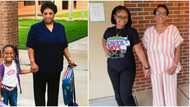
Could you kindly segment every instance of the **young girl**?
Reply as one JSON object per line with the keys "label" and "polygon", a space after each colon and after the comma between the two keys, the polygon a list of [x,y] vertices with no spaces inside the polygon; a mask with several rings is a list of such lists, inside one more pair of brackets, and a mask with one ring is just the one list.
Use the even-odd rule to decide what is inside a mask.
{"label": "young girl", "polygon": [[16,48],[12,45],[7,45],[3,48],[2,52],[2,56],[3,62],[4,63],[0,64],[0,76],[1,94],[3,98],[3,101],[7,106],[9,101],[11,107],[12,106],[17,106],[17,87],[19,86],[21,92],[20,83],[20,81],[19,74],[23,74],[30,73],[30,71],[28,70],[21,70],[18,58],[18,52]]}
{"label": "young girl", "polygon": [[104,34],[103,39],[103,47],[108,57],[107,64],[108,62],[108,73],[112,83],[115,94],[115,97],[117,102],[119,106],[134,106],[136,105],[132,95],[132,89],[135,78],[136,70],[135,62],[135,58],[133,53],[133,49],[134,49],[137,55],[143,66],[146,76],[148,75],[149,69],[149,65],[142,48],[141,44],[140,39],[136,30],[137,29],[135,29],[131,27],[132,23],[131,16],[129,10],[124,6],[118,6],[113,9],[112,14],[111,21],[114,26],[107,28],[107,29]]}

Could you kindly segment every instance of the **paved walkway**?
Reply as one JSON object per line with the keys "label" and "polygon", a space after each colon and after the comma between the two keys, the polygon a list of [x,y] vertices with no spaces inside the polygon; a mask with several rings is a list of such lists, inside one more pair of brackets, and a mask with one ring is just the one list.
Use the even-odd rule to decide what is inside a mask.
{"label": "paved walkway", "polygon": [[[134,96],[136,100],[137,101],[139,106],[151,106],[152,104],[152,90],[144,90],[146,91],[142,91],[134,93]],[[188,106],[189,104],[189,85],[187,84],[183,85],[180,85],[178,88],[178,97],[177,95],[178,105],[181,106]],[[114,97],[113,96],[109,96],[111,97],[99,98],[91,100],[90,101],[90,105],[93,106],[117,106],[117,104]]]}
{"label": "paved walkway", "polygon": [[[88,103],[88,85],[87,87],[88,81],[88,76],[87,67],[88,69],[87,54],[88,50],[87,43],[88,38],[86,37],[70,44],[69,45],[69,49],[76,62],[78,66],[74,69],[75,71],[75,78],[76,90],[77,100],[80,105],[87,105]],[[23,93],[18,97],[18,105],[21,106],[29,106],[34,105],[33,88],[33,83],[32,74],[28,74],[24,75],[21,75],[21,81]],[[27,52],[26,50],[19,50],[20,54],[20,60],[23,68],[29,68],[29,61],[28,57]],[[59,106],[63,106],[64,105],[62,92],[61,85],[60,83],[59,98]],[[66,59],[64,65],[64,69],[67,65]]]}

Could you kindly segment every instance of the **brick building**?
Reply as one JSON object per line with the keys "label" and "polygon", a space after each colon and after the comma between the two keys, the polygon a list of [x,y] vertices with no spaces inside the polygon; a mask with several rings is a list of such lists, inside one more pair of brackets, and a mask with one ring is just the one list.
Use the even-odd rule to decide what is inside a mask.
{"label": "brick building", "polygon": [[[20,0],[22,1],[18,1],[18,15],[21,16],[34,16],[36,11],[37,11],[38,16],[39,15],[41,14],[40,10],[41,4],[45,1],[36,0],[35,2],[34,0],[32,1]],[[88,1],[80,1],[74,0],[71,2],[67,0],[68,1],[64,0],[53,0],[54,2],[57,6],[58,12],[61,11],[65,11],[69,10],[69,5],[72,5],[72,10],[87,10],[88,8]]]}
{"label": "brick building", "polygon": [[10,44],[17,45],[18,43],[18,19],[17,15],[18,13],[17,9],[18,9],[17,1],[0,1],[0,29],[0,49],[6,44]]}

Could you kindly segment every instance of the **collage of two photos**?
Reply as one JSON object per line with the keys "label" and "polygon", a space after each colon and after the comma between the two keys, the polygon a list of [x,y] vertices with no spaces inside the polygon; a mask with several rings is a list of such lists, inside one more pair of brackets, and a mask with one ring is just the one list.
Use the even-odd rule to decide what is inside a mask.
{"label": "collage of two photos", "polygon": [[0,82],[0,106],[94,106],[189,106],[189,11],[189,1],[172,1],[140,0],[120,1],[114,0],[110,1],[98,0],[37,0],[14,0],[10,1],[0,0]]}

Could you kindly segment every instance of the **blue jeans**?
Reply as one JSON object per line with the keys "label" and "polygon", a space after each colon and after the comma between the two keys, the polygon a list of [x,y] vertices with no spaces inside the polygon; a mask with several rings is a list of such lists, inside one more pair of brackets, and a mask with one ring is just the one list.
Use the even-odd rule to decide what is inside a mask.
{"label": "blue jeans", "polygon": [[17,106],[17,87],[16,87],[11,91],[10,91],[6,89],[2,88],[2,92],[3,100],[4,104],[8,105],[8,101],[10,104],[10,106]]}

